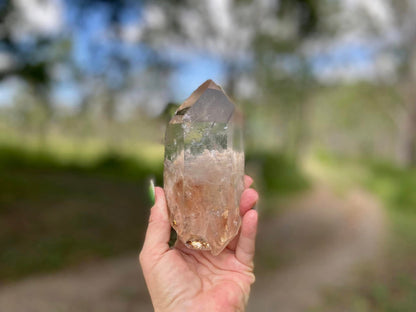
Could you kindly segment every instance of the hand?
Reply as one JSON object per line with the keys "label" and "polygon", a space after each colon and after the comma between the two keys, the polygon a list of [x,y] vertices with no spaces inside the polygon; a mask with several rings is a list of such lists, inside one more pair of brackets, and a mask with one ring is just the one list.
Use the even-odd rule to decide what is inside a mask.
{"label": "hand", "polygon": [[188,249],[183,243],[178,240],[172,249],[168,244],[171,228],[168,216],[166,201],[163,189],[159,187],[155,188],[156,201],[152,208],[145,240],[140,256],[140,262],[153,305],[156,312],[179,311],[208,311],[212,312],[243,311],[247,302],[251,285],[255,279],[253,272],[253,262],[258,215],[256,211],[251,209],[259,198],[256,191],[249,188],[252,182],[251,177],[245,176],[245,188],[240,201],[240,213],[242,217],[242,223],[240,231],[236,238],[217,256],[212,256],[209,251],[200,251]]}

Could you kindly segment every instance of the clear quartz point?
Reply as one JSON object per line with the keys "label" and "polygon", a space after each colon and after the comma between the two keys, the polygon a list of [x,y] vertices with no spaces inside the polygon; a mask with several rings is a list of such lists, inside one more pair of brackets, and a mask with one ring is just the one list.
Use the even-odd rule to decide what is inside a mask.
{"label": "clear quartz point", "polygon": [[244,189],[244,155],[242,137],[242,116],[220,86],[209,79],[192,93],[190,97],[180,106],[168,124],[165,139],[164,183],[171,225],[176,230],[178,237],[188,248],[202,250],[210,250],[213,255],[218,255],[237,234],[241,223],[239,204],[241,194]]}

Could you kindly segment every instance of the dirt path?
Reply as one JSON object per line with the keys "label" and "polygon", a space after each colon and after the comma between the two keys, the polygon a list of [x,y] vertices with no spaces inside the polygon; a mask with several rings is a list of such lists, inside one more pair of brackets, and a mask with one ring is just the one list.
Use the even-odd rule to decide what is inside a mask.
{"label": "dirt path", "polygon": [[[248,311],[270,311],[289,312],[306,311],[308,307],[319,303],[322,289],[347,282],[355,265],[370,258],[377,253],[384,236],[384,220],[380,206],[374,198],[362,191],[355,191],[342,198],[336,196],[326,188],[317,188],[293,202],[289,203],[287,211],[279,216],[263,220],[259,229],[257,272],[257,281],[253,288],[249,304]],[[14,312],[73,311],[81,312],[86,311],[152,311],[142,276],[137,267],[136,255],[128,255],[101,263],[46,276],[35,277],[16,283],[0,287],[0,311]]]}
{"label": "dirt path", "polygon": [[248,311],[259,311],[302,312],[319,303],[322,298],[322,290],[332,286],[344,284],[349,281],[357,264],[370,260],[380,251],[384,236],[385,223],[381,207],[377,201],[367,193],[358,190],[350,193],[344,198],[337,197],[325,187],[313,191],[293,203],[286,213],[279,217],[268,221],[260,230],[258,239],[262,242],[259,252],[267,252],[277,259],[284,257],[279,266],[272,272],[260,272],[257,276],[259,282],[254,285]]}

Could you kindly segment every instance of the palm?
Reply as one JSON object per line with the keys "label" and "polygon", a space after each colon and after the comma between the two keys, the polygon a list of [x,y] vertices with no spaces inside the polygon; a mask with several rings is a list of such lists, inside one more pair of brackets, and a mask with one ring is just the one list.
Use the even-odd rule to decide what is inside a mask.
{"label": "palm", "polygon": [[233,307],[244,305],[247,299],[245,294],[248,294],[250,286],[254,279],[252,272],[252,266],[242,264],[236,259],[234,250],[226,249],[218,256],[214,257],[208,252],[202,252],[188,249],[182,243],[177,243],[175,247],[166,253],[161,261],[171,273],[177,277],[177,283],[172,284],[172,289],[167,289],[167,291],[175,293],[175,299],[177,302],[190,300],[196,304],[203,301],[206,309],[206,302],[210,302],[214,306],[229,307],[233,311]]}
{"label": "palm", "polygon": [[[240,211],[242,218],[242,224],[240,234],[217,256],[212,256],[210,252],[187,249],[179,240],[172,249],[168,245],[170,230],[170,225],[167,214],[166,203],[162,189],[156,188],[159,200],[152,209],[145,241],[140,258],[143,270],[156,311],[242,311],[248,298],[250,286],[254,281],[253,267],[254,245],[257,222],[257,213],[249,210],[256,202],[258,195],[254,190],[248,189],[243,192],[240,203]],[[251,178],[246,185],[247,189],[251,182]]]}

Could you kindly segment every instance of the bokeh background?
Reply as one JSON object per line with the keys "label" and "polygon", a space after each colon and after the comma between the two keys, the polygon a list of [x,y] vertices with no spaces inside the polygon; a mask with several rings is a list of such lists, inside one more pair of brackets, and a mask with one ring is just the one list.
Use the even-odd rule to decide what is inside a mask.
{"label": "bokeh background", "polygon": [[150,203],[147,194],[149,178],[153,177],[162,186],[163,140],[165,125],[177,107],[198,85],[211,78],[221,85],[245,113],[246,172],[253,177],[261,198],[258,207],[260,218],[256,264],[257,279],[250,298],[248,311],[401,311],[416,311],[416,18],[416,3],[411,0],[214,0],[208,1],[164,0],[0,0],[0,311],[151,311],[150,301],[136,260],[147,221]]}

